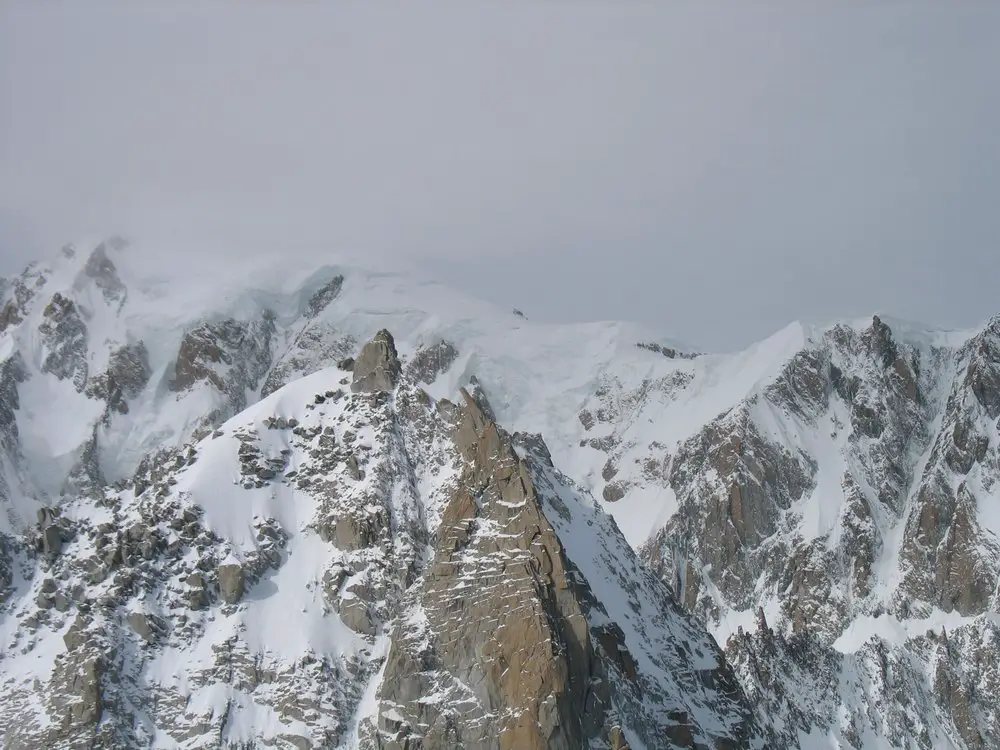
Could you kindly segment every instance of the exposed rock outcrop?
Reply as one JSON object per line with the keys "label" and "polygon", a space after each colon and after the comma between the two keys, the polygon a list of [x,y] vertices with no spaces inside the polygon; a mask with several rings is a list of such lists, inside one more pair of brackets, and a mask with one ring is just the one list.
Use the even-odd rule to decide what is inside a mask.
{"label": "exposed rock outcrop", "polygon": [[20,352],[15,354],[0,362],[0,447],[9,456],[15,455],[19,450],[17,417],[16,413],[20,406],[18,386],[27,379],[27,372]]}
{"label": "exposed rock outcrop", "polygon": [[439,376],[448,370],[457,358],[459,353],[456,347],[450,342],[443,340],[432,345],[419,348],[413,356],[407,363],[405,370],[405,376],[414,383],[423,384],[433,383]]}
{"label": "exposed rock outcrop", "polygon": [[641,349],[659,354],[670,359],[679,358],[693,359],[699,355],[687,352],[683,352],[673,347],[665,346],[655,342],[639,342],[635,345]]}
{"label": "exposed rock outcrop", "polygon": [[675,573],[666,571],[673,559],[658,550],[678,549],[697,556],[697,567],[712,570],[713,584],[738,608],[749,606],[755,584],[762,574],[773,575],[777,573],[770,565],[771,557],[782,554],[772,549],[772,543],[787,510],[813,487],[815,467],[805,455],[795,456],[764,438],[746,411],[740,411],[720,419],[681,446],[672,462],[670,483],[678,491],[679,509],[667,526],[648,544],[647,551],[654,567],[673,579]]}
{"label": "exposed rock outcrop", "polygon": [[9,281],[9,289],[3,296],[4,301],[0,311],[0,334],[23,322],[28,310],[29,305],[35,296],[37,290],[43,281],[34,266],[29,266],[20,277]]}
{"label": "exposed rock outcrop", "polygon": [[272,361],[271,343],[275,330],[274,314],[266,310],[259,319],[246,321],[228,319],[216,322],[204,322],[186,333],[180,345],[174,368],[174,376],[169,382],[169,388],[175,392],[181,392],[203,383],[211,386],[225,398],[224,406],[202,419],[203,431],[208,431],[247,406],[247,395],[260,387]]}
{"label": "exposed rock outcrop", "polygon": [[121,238],[112,238],[100,244],[90,255],[83,269],[83,275],[91,280],[101,291],[105,300],[110,303],[124,304],[127,294],[127,288],[119,276],[116,267],[108,255],[109,250],[123,250],[126,244]]}
{"label": "exposed rock outcrop", "polygon": [[978,614],[989,609],[1000,579],[1000,541],[979,524],[980,503],[1000,481],[1000,457],[995,436],[1000,425],[993,424],[992,402],[1000,397],[1000,322],[992,322],[959,352],[957,373],[944,406],[939,430],[914,493],[914,501],[905,522],[906,528],[900,553],[904,575],[896,600],[919,607],[934,606],[968,615]]}
{"label": "exposed rock outcrop", "polygon": [[63,490],[64,494],[79,494],[100,496],[103,492],[106,482],[100,461],[98,430],[95,426],[91,433],[91,437],[81,446],[77,460],[69,472]]}
{"label": "exposed rock outcrop", "polygon": [[51,508],[46,507],[38,510],[38,530],[39,534],[38,543],[39,551],[50,557],[54,557],[60,553],[67,534],[65,523],[60,520],[58,512]]}
{"label": "exposed rock outcrop", "polygon": [[162,635],[165,628],[164,623],[157,617],[142,612],[135,611],[128,613],[126,619],[128,624],[136,634],[140,636],[147,644],[151,644],[155,642],[158,637]]}
{"label": "exposed rock outcrop", "polygon": [[344,279],[343,275],[336,275],[327,282],[313,294],[308,303],[307,312],[308,317],[313,318],[320,314],[325,308],[339,296],[343,287]]}
{"label": "exposed rock outcrop", "polygon": [[[465,394],[466,405],[455,441],[468,466],[461,487],[444,510],[434,566],[421,602],[430,628],[448,648],[436,649],[432,664],[416,662],[401,638],[388,657],[380,725],[384,748],[403,748],[415,741],[428,750],[459,741],[468,748],[579,748],[603,731],[605,696],[593,691],[590,705],[583,689],[592,679],[586,667],[591,646],[585,618],[570,589],[561,547],[535,501],[531,481],[503,435],[483,414],[470,395]],[[428,687],[421,683],[428,668],[440,670],[440,684],[434,688],[449,695],[450,717],[416,707]],[[480,548],[476,527],[494,524],[511,538],[507,544],[492,539]],[[474,580],[481,595],[485,589],[489,594],[468,601],[459,592]],[[427,726],[417,738],[408,738],[421,725]],[[502,564],[492,562],[489,548]],[[466,686],[480,686],[468,695]]]}
{"label": "exposed rock outcrop", "polygon": [[401,366],[392,335],[384,329],[377,332],[374,338],[363,347],[353,363],[353,377],[351,388],[353,392],[385,392],[393,390],[401,374]]}
{"label": "exposed rock outcrop", "polygon": [[75,303],[67,297],[57,292],[53,296],[43,312],[44,319],[37,330],[45,346],[46,354],[41,366],[42,372],[49,373],[62,380],[71,379],[78,392],[84,390],[88,374],[88,360],[87,328]]}
{"label": "exposed rock outcrop", "polygon": [[113,413],[129,414],[129,402],[138,396],[148,383],[152,374],[145,344],[140,341],[119,348],[111,353],[107,369],[89,380],[86,390],[88,396],[103,400],[107,403],[105,418],[106,422]]}
{"label": "exposed rock outcrop", "polygon": [[[991,746],[991,738],[1000,736],[1000,713],[987,686],[996,686],[1000,677],[1000,665],[982,650],[998,643],[998,626],[987,620],[947,633],[930,631],[911,640],[904,650],[893,649],[875,636],[848,655],[823,644],[813,633],[802,633],[786,638],[765,627],[731,636],[725,651],[747,689],[748,697],[760,716],[782,717],[775,741],[794,747],[817,727],[826,727],[842,746],[867,747],[865,738],[876,737],[894,747],[911,747],[927,750],[956,746],[977,750]],[[902,711],[877,711],[872,706],[901,706]],[[923,662],[932,666],[929,676],[918,665]]]}
{"label": "exposed rock outcrop", "polygon": [[242,566],[236,562],[228,562],[218,566],[216,572],[220,595],[223,601],[229,604],[236,604],[243,596],[245,589],[245,578]]}
{"label": "exposed rock outcrop", "polygon": [[[390,750],[414,747],[430,750],[458,746],[493,750],[626,747],[621,722],[651,746],[666,744],[720,748],[748,746],[753,730],[744,707],[733,703],[732,723],[724,733],[699,724],[690,708],[672,708],[679,696],[662,696],[657,707],[642,700],[664,689],[641,673],[623,630],[613,622],[578,567],[570,559],[547,514],[555,512],[567,524],[573,512],[559,504],[545,507],[527,462],[519,458],[509,437],[491,421],[475,398],[466,391],[454,439],[463,462],[462,476],[442,514],[433,563],[410,603],[414,613],[396,627],[385,670],[378,723],[378,746]],[[739,690],[719,660],[710,682]],[[429,692],[440,697],[432,703],[423,699]],[[662,613],[667,619],[681,615]]]}

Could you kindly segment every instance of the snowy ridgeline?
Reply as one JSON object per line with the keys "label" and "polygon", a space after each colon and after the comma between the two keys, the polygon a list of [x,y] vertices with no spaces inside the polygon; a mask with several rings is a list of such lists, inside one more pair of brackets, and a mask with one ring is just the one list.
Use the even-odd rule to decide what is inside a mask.
{"label": "snowy ridgeline", "polygon": [[[543,325],[433,284],[348,267],[180,282],[143,276],[123,243],[111,241],[30,269],[6,288],[0,309],[0,490],[4,503],[0,625],[6,746],[19,747],[85,738],[111,748],[132,730],[140,747],[210,747],[261,742],[290,746],[401,747],[421,736],[425,747],[451,747],[457,730],[467,747],[652,747],[733,741],[736,747],[992,747],[998,732],[998,638],[1000,322],[970,332],[938,332],[879,318],[820,329],[796,324],[740,353],[708,356],[627,323]],[[462,449],[463,386],[484,416],[511,431],[482,456]],[[484,627],[457,627],[461,619],[500,626],[507,611],[536,612],[538,623],[586,621],[584,632],[535,630],[510,621],[499,638],[478,642]],[[510,490],[511,466],[477,466],[508,444],[525,460],[526,484]],[[530,669],[510,662],[526,639],[565,644],[562,657],[533,654]],[[564,719],[599,698],[598,723]],[[572,594],[548,600],[535,585],[558,586],[561,574]],[[530,731],[508,717],[536,704]],[[583,678],[604,686],[575,698],[572,685]],[[701,627],[725,647],[729,670]],[[365,345],[380,328],[393,337]]]}

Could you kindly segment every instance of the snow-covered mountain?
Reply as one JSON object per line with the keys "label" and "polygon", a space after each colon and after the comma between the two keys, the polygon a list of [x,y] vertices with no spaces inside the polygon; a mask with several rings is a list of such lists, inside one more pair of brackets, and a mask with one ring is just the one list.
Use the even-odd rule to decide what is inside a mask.
{"label": "snow-covered mountain", "polygon": [[988,748],[1000,746],[1000,449],[1000,317],[972,332],[942,332],[880,318],[818,329],[796,324],[736,355],[706,355],[628,323],[545,325],[432,283],[349,267],[153,278],[122,240],[65,248],[53,263],[33,266],[0,287],[0,727],[5,747],[656,748]]}

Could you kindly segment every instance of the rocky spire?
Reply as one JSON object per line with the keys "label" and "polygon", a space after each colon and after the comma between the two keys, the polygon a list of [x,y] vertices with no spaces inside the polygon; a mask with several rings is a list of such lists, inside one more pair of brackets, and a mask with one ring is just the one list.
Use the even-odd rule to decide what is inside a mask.
{"label": "rocky spire", "polygon": [[400,376],[401,368],[393,337],[388,330],[382,329],[376,333],[373,339],[363,346],[353,365],[353,381],[351,386],[352,392],[385,392],[393,390]]}
{"label": "rocky spire", "polygon": [[890,327],[883,322],[879,316],[875,314],[872,321],[872,325],[866,334],[867,342],[872,355],[882,364],[883,368],[888,368],[892,366],[898,356],[898,348],[892,334]]}

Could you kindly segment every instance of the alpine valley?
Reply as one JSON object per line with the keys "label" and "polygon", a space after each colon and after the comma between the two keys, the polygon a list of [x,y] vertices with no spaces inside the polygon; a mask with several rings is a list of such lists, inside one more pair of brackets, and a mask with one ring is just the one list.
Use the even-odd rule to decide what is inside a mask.
{"label": "alpine valley", "polygon": [[737,354],[704,354],[626,322],[544,325],[454,290],[401,275],[343,266],[265,274],[157,276],[144,267],[137,248],[117,238],[70,247],[0,284],[0,733],[3,748],[346,748],[364,750],[954,749],[991,750],[1000,740],[1000,316],[971,331],[943,331],[878,317],[817,328],[796,323]]}

